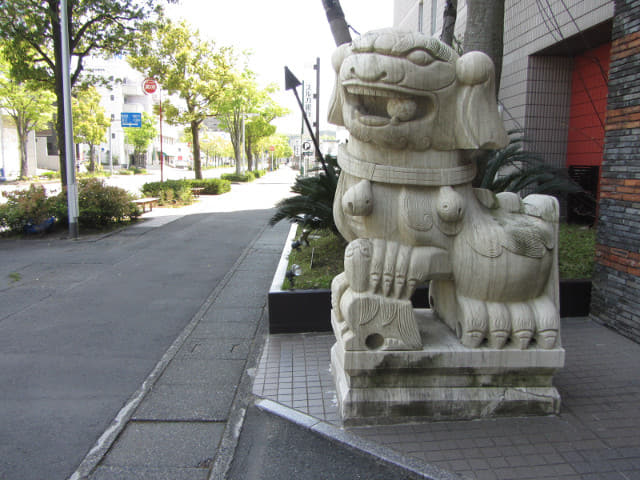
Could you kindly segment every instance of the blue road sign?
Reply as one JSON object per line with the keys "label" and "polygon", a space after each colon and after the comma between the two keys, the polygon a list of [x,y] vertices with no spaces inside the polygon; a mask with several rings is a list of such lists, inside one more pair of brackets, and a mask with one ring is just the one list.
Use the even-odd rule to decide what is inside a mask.
{"label": "blue road sign", "polygon": [[130,128],[141,127],[141,113],[131,112],[121,112],[121,126]]}

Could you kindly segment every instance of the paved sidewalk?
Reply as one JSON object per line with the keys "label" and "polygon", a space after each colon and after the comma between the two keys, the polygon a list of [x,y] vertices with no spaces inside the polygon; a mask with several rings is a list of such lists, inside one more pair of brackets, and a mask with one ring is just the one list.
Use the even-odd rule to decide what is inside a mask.
{"label": "paved sidewalk", "polygon": [[222,478],[228,467],[240,429],[258,353],[264,339],[266,294],[289,228],[286,223],[272,228],[267,227],[245,252],[174,343],[141,388],[131,399],[76,472],[71,478],[89,478],[93,480],[118,479],[194,479]]}
{"label": "paved sidewalk", "polygon": [[557,416],[522,418],[510,418],[452,422],[431,422],[386,426],[342,428],[338,417],[335,391],[330,371],[330,349],[334,341],[333,334],[290,334],[270,336],[261,359],[254,386],[254,394],[269,400],[259,403],[264,409],[291,419],[322,435],[335,438],[338,442],[354,446],[393,463],[404,465],[419,476],[438,479],[457,478],[485,480],[504,479],[625,480],[640,479],[640,345],[586,318],[569,318],[562,321],[563,345],[566,351],[566,366],[556,376],[554,382],[562,397],[561,414]]}

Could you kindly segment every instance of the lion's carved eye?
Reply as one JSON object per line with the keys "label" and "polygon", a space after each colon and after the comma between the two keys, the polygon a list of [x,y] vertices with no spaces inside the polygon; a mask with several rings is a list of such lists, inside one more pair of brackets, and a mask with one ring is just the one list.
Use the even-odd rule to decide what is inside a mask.
{"label": "lion's carved eye", "polygon": [[420,66],[424,66],[429,64],[434,61],[434,57],[431,56],[427,51],[420,49],[416,49],[407,54],[406,58],[411,62],[415,64]]}

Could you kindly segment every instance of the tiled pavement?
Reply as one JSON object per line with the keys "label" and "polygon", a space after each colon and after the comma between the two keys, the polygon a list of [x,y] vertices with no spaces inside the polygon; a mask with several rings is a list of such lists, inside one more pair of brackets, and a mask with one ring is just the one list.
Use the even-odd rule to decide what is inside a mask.
{"label": "tiled pavement", "polygon": [[[450,421],[345,428],[349,433],[468,479],[489,480],[502,479],[623,480],[640,480],[640,346],[612,331],[585,318],[563,319],[563,345],[566,351],[566,366],[556,376],[554,382],[562,397],[561,414],[557,416],[522,418],[509,418],[454,422]],[[330,371],[330,348],[334,341],[332,334],[289,334],[270,336],[264,350],[255,379],[254,394],[274,401],[333,425],[340,426],[333,383]]]}

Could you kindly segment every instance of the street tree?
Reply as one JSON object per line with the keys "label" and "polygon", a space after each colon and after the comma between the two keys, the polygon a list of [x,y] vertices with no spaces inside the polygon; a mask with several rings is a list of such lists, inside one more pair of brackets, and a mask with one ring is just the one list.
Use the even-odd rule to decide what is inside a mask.
{"label": "street tree", "polygon": [[472,51],[480,51],[488,55],[493,62],[495,67],[496,89],[496,96],[499,89],[503,58],[503,41],[505,0],[467,0],[467,18],[464,36],[464,53]]}
{"label": "street tree", "polygon": [[231,69],[234,62],[234,52],[232,47],[217,47],[214,42],[202,39],[197,30],[193,30],[186,22],[176,23],[166,20],[142,32],[135,48],[129,59],[131,66],[142,72],[147,76],[156,78],[170,95],[176,95],[180,101],[168,101],[161,106],[167,123],[178,125],[188,125],[191,131],[195,178],[202,179],[200,143],[200,129],[205,119],[209,116],[217,114],[217,106],[230,80]]}
{"label": "street tree", "polygon": [[88,170],[93,173],[96,169],[95,158],[95,146],[105,141],[107,131],[110,125],[110,120],[100,102],[101,96],[95,87],[84,88],[78,89],[73,99],[72,112],[73,116],[74,142],[77,144],[83,143],[89,145],[89,163]]}
{"label": "street tree", "polygon": [[252,115],[251,106],[251,97],[256,94],[257,88],[253,73],[245,68],[242,72],[237,71],[233,72],[232,79],[223,96],[218,117],[220,121],[220,127],[229,133],[234,152],[236,172],[239,175],[243,173],[244,166],[242,157],[243,139],[245,121],[248,115]]}
{"label": "street tree", "polygon": [[[57,102],[56,126],[62,183],[66,184],[63,101],[62,67],[61,0],[0,0],[0,38],[8,39],[8,60],[11,65],[13,75],[20,80],[32,80],[47,86],[55,94]],[[87,56],[108,56],[124,52],[133,41],[134,35],[142,21],[151,21],[160,11],[156,0],[67,0],[67,9],[69,40],[69,50],[72,68],[70,75],[71,87],[80,81]]]}
{"label": "street tree", "polygon": [[247,158],[248,166],[248,170],[252,171],[255,167],[254,157],[262,151],[261,139],[271,136],[276,133],[276,126],[270,123],[275,119],[281,117],[289,113],[287,109],[279,105],[269,95],[276,91],[276,86],[268,86],[267,88],[258,91],[254,97],[255,109],[255,115],[248,120],[245,126],[245,151]]}
{"label": "street tree", "polygon": [[287,136],[282,134],[275,134],[261,138],[258,143],[261,151],[266,151],[275,159],[289,158],[293,156],[293,150],[289,144]]}
{"label": "street tree", "polygon": [[242,158],[243,138],[248,161],[251,162],[246,166],[250,171],[253,167],[253,146],[259,138],[275,133],[275,127],[269,124],[273,119],[286,114],[287,110],[279,106],[270,96],[277,88],[272,85],[260,90],[255,78],[254,73],[245,67],[242,71],[234,73],[232,81],[227,89],[220,105],[220,127],[229,132],[234,151],[236,164],[236,173],[241,174],[244,167]]}
{"label": "street tree", "polygon": [[453,46],[454,37],[454,33],[457,16],[457,8],[458,0],[446,0],[444,9],[443,18],[443,25],[440,40],[444,43],[450,46]]}
{"label": "street tree", "polygon": [[33,82],[21,82],[11,77],[9,65],[0,58],[0,110],[4,110],[12,119],[15,125],[19,144],[20,162],[20,177],[30,177],[34,172],[30,172],[27,153],[27,144],[28,134],[32,131],[45,128],[51,120],[54,109],[54,95]]}
{"label": "street tree", "polygon": [[347,23],[339,1],[340,0],[322,0],[322,2],[336,46],[351,42],[351,36],[349,31],[349,27]]}
{"label": "street tree", "polygon": [[212,135],[206,132],[202,139],[201,144],[203,153],[204,153],[207,164],[216,166],[219,165],[222,158],[229,158],[233,156],[233,148],[229,140],[219,135]]}
{"label": "street tree", "polygon": [[126,142],[134,147],[134,165],[140,165],[143,157],[146,153],[151,143],[158,133],[155,123],[155,119],[147,113],[142,112],[141,127],[128,127],[124,128]]}

